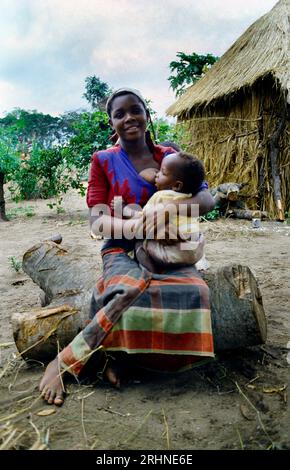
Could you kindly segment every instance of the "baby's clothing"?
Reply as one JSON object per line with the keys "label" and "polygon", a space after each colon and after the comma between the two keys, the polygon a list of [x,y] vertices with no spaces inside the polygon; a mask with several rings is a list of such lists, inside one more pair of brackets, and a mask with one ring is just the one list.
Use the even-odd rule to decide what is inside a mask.
{"label": "baby's clothing", "polygon": [[[202,258],[205,241],[203,235],[199,233],[198,218],[175,214],[171,217],[170,222],[171,227],[176,228],[176,234],[179,233],[185,236],[185,241],[176,240],[174,244],[164,244],[157,240],[144,240],[143,247],[146,253],[156,262],[163,265],[174,265],[178,264],[187,265],[191,265],[196,263]],[[192,197],[192,195],[178,192],[171,190],[159,190],[149,200],[144,208],[152,207],[160,203],[167,203],[171,201],[180,201],[181,204],[183,200]]]}

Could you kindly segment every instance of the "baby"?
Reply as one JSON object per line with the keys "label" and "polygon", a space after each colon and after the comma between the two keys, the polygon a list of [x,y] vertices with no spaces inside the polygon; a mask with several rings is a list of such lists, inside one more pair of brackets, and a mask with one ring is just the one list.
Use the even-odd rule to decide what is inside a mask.
{"label": "baby", "polygon": [[[135,211],[125,207],[123,213],[124,216],[137,218],[142,216],[144,211],[159,204],[178,203],[182,204],[182,201],[195,195],[198,191],[205,177],[205,171],[202,162],[195,157],[187,153],[181,151],[167,156],[163,160],[159,171],[153,168],[143,170],[140,174],[146,180],[156,185],[158,191],[151,197],[143,209],[143,211]],[[135,253],[139,263],[152,272],[158,271],[162,267],[172,268],[177,265],[190,265],[195,264],[203,257],[204,240],[203,236],[198,233],[197,217],[189,217],[186,215],[173,215],[170,220],[171,227],[176,228],[175,233],[180,235],[172,240],[163,240],[147,239],[136,243]]]}

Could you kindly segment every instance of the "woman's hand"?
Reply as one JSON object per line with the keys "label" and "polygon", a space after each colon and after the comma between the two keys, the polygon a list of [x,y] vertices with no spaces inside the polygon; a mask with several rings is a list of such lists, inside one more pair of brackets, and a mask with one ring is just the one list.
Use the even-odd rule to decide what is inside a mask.
{"label": "woman's hand", "polygon": [[154,206],[143,209],[142,216],[137,220],[134,228],[135,232],[135,238],[151,240],[153,239],[165,244],[173,244],[182,239],[179,234],[177,226],[170,223],[171,218],[177,215],[176,207],[173,205],[165,205],[160,203]]}
{"label": "woman's hand", "polygon": [[122,196],[115,196],[112,200],[110,204],[110,208],[115,217],[120,218],[122,218],[123,212],[124,204]]}
{"label": "woman's hand", "polygon": [[[199,216],[204,215],[209,212],[213,210],[215,206],[215,202],[213,198],[208,190],[203,190],[201,191],[191,198],[185,199],[182,203],[182,204],[186,204],[188,209],[187,214],[189,216],[193,215],[195,212],[194,216]],[[192,206],[197,206],[195,207],[190,207]]]}
{"label": "woman's hand", "polygon": [[176,207],[177,213],[185,216],[192,217],[198,217],[207,213],[213,210],[215,206],[215,201],[208,190],[202,190],[193,197],[180,200],[173,200],[167,203],[165,203],[165,207],[174,205]]}
{"label": "woman's hand", "polygon": [[[142,211],[140,210],[136,210],[131,207],[128,205],[126,206],[123,200],[122,196],[115,196],[111,202],[110,204],[110,208],[113,213],[114,217],[123,219],[138,218],[142,216]],[[130,205],[133,206],[133,207],[136,205]]]}

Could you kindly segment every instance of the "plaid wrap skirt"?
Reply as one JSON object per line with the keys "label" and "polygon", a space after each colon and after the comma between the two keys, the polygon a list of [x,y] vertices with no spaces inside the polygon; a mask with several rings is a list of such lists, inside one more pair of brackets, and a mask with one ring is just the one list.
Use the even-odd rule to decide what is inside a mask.
{"label": "plaid wrap skirt", "polygon": [[168,271],[162,274],[151,273],[142,267],[128,255],[125,249],[116,247],[102,250],[103,264],[103,274],[99,279],[94,289],[91,306],[90,322],[59,355],[61,366],[73,374],[78,375],[94,351],[101,348],[106,351],[123,352],[134,355],[138,364],[154,369],[173,371],[186,368],[200,361],[214,356],[209,297],[209,289],[194,267],[189,266]]}

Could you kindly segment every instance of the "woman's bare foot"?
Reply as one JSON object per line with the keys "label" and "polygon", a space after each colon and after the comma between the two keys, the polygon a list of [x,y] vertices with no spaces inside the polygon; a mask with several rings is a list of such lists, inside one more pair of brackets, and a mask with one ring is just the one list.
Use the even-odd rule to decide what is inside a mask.
{"label": "woman's bare foot", "polygon": [[59,370],[58,357],[48,364],[48,365],[39,386],[39,389],[44,400],[49,404],[54,404],[60,406],[63,404],[65,391],[63,387],[63,382],[59,375]]}
{"label": "woman's bare foot", "polygon": [[105,368],[104,375],[104,376],[112,386],[119,389],[120,387],[120,378],[115,368],[114,368],[109,365]]}

